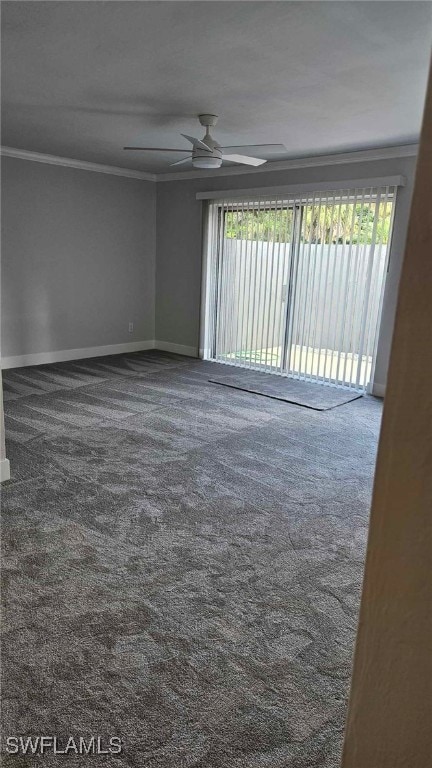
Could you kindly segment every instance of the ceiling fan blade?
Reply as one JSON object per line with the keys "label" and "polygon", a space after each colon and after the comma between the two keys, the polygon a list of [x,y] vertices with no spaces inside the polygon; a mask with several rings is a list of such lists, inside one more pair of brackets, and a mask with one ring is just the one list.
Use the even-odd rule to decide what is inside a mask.
{"label": "ceiling fan blade", "polygon": [[224,154],[222,159],[237,163],[254,166],[259,166],[267,162],[267,160],[247,156],[239,154],[230,154],[228,155]]}
{"label": "ceiling fan blade", "polygon": [[212,152],[212,150],[205,143],[198,139],[185,134],[181,134],[182,136],[192,143],[194,147],[198,147],[200,149],[204,149],[208,151],[208,152]]}
{"label": "ceiling fan blade", "polygon": [[170,164],[170,166],[174,166],[181,165],[186,163],[190,163],[192,159],[192,157],[188,157],[188,158],[183,159]]}
{"label": "ceiling fan blade", "polygon": [[188,152],[192,151],[188,149],[179,149],[151,147],[141,147],[131,146],[123,147],[123,150],[128,150],[151,151],[155,151],[176,152]]}
{"label": "ceiling fan blade", "polygon": [[287,152],[286,147],[282,144],[257,144],[255,145],[231,146],[226,147],[222,147],[223,153],[227,152],[246,151],[251,154],[270,153],[282,153]]}

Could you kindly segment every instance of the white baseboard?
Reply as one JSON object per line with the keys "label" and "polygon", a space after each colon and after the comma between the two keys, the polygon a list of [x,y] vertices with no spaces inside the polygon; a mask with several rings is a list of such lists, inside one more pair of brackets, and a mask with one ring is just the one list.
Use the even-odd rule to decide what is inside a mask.
{"label": "white baseboard", "polygon": [[372,395],[383,398],[385,395],[386,386],[384,384],[374,383],[372,387]]}
{"label": "white baseboard", "polygon": [[5,357],[1,359],[1,369],[7,369],[39,365],[95,357],[155,349],[192,357],[198,357],[198,348],[164,341],[146,340],[141,341],[95,347],[89,347],[76,349],[58,350],[49,352],[37,353],[15,356]]}
{"label": "white baseboard", "polygon": [[160,350],[197,358],[198,356],[198,347],[194,347],[157,340],[154,343],[154,348]]}
{"label": "white baseboard", "polygon": [[95,347],[89,347],[77,349],[60,350],[49,352],[30,354],[1,358],[1,368],[6,369],[67,361],[95,357],[140,351],[145,350],[154,349],[155,345],[154,339],[153,340],[141,341]]}
{"label": "white baseboard", "polygon": [[2,482],[6,481],[10,479],[10,464],[9,460],[7,458],[0,460],[0,482]]}

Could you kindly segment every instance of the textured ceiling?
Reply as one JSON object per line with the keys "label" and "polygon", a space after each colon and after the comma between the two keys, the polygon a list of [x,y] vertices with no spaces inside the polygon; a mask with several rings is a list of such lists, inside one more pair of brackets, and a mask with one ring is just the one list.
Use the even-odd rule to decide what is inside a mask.
{"label": "textured ceiling", "polygon": [[128,153],[121,149],[126,143],[170,147],[188,147],[180,132],[203,136],[195,116],[201,112],[213,112],[221,116],[214,134],[221,144],[285,143],[287,155],[276,155],[275,160],[415,142],[419,133],[432,36],[432,3],[424,2],[99,2],[2,2],[2,143],[6,146],[152,172],[174,171],[168,164],[184,156],[159,153]]}

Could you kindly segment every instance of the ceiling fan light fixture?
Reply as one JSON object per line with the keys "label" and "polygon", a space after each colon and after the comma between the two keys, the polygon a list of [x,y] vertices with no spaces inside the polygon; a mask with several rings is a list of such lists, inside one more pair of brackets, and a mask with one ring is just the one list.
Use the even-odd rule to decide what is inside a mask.
{"label": "ceiling fan light fixture", "polygon": [[208,169],[217,168],[221,167],[222,163],[222,157],[212,157],[200,156],[198,157],[194,157],[192,160],[193,167],[203,169]]}

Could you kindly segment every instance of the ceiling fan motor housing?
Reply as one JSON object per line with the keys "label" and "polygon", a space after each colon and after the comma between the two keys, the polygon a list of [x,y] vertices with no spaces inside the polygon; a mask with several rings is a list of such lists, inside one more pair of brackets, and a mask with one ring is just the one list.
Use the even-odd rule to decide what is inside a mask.
{"label": "ceiling fan motor housing", "polygon": [[210,124],[215,124],[217,119],[216,116],[206,115],[200,115],[200,122],[207,127],[206,135],[201,141],[208,146],[211,151],[211,153],[195,144],[192,155],[192,162],[194,167],[199,168],[219,168],[222,164],[222,149],[216,140],[215,141],[209,132],[209,124],[204,122],[204,119],[214,118],[214,122]]}

